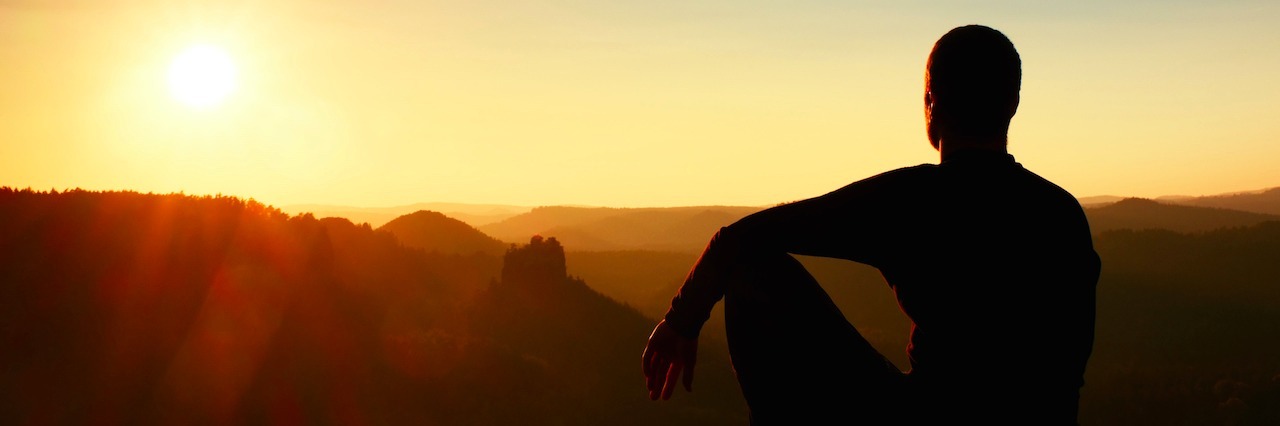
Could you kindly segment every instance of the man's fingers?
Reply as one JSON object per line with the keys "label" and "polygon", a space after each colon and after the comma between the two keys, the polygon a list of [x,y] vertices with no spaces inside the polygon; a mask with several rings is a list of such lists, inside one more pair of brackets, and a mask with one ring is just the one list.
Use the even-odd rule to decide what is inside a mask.
{"label": "man's fingers", "polygon": [[649,392],[651,399],[657,399],[662,389],[662,384],[665,379],[665,373],[667,370],[666,362],[659,356],[654,356],[650,368],[650,374],[646,379]]}
{"label": "man's fingers", "polygon": [[670,398],[678,384],[682,383],[687,390],[692,390],[693,374],[693,365],[696,360],[696,339],[684,339],[665,326],[665,322],[660,322],[651,335],[648,343],[642,353],[642,367],[650,400],[666,400]]}
{"label": "man's fingers", "polygon": [[692,388],[694,373],[694,368],[696,364],[697,356],[697,346],[696,342],[687,348],[688,354],[686,359],[687,365],[685,368],[684,377],[684,383],[686,390],[692,392]]}
{"label": "man's fingers", "polygon": [[690,363],[685,369],[683,376],[683,383],[686,391],[692,392],[692,387],[694,375],[694,363]]}
{"label": "man's fingers", "polygon": [[650,364],[653,356],[653,352],[651,348],[647,344],[642,354],[642,369],[643,373],[646,378],[650,377],[651,373]]}
{"label": "man's fingers", "polygon": [[655,351],[652,357],[650,365],[650,376],[657,376],[661,380],[667,370],[668,366],[672,361],[672,354],[666,350],[659,349]]}
{"label": "man's fingers", "polygon": [[664,378],[661,397],[664,400],[668,400],[676,387],[677,382],[683,369],[682,367],[682,363],[678,362],[672,362]]}

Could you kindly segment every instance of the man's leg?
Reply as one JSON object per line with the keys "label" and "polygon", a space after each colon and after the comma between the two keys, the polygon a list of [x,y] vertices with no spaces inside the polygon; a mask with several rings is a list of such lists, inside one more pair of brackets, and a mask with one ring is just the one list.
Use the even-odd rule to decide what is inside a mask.
{"label": "man's leg", "polygon": [[823,289],[794,257],[783,254],[754,260],[744,267],[746,279],[729,285],[725,297],[726,332],[733,365],[751,413],[752,424],[807,424],[820,420],[837,420],[851,424],[875,424],[894,415],[901,401],[904,376],[895,366],[871,346],[846,319]]}

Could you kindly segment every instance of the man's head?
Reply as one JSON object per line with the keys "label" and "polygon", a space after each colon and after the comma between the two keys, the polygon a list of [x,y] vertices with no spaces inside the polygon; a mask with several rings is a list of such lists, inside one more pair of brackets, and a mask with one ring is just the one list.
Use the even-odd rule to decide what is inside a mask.
{"label": "man's head", "polygon": [[998,143],[1001,148],[1006,143],[1009,124],[1018,107],[1021,76],[1021,60],[1011,41],[998,31],[984,26],[970,25],[952,29],[936,42],[927,62],[925,78],[925,112],[928,135],[932,145],[938,150],[941,141],[987,144]]}

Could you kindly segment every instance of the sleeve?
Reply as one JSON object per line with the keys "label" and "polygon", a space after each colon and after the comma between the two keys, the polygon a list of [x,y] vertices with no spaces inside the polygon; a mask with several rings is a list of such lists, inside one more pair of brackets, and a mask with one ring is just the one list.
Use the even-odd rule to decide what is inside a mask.
{"label": "sleeve", "polygon": [[743,264],[757,254],[782,252],[792,254],[841,258],[878,266],[889,248],[886,244],[892,241],[887,234],[898,228],[890,221],[903,220],[908,216],[900,214],[901,176],[905,168],[856,182],[825,195],[774,207],[757,212],[721,229],[713,236],[672,301],[664,319],[680,333],[688,337],[696,337],[714,305],[723,297],[726,286],[739,278]]}

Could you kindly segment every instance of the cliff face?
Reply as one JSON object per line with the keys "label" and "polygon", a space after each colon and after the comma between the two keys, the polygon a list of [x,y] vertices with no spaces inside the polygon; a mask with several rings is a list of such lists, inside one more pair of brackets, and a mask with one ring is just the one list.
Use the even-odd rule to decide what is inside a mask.
{"label": "cliff face", "polygon": [[565,256],[564,249],[554,237],[544,239],[536,234],[531,239],[529,244],[522,247],[512,245],[505,254],[502,273],[502,284],[531,288],[548,289],[566,282],[568,278],[565,263]]}
{"label": "cliff face", "polygon": [[619,418],[630,424],[740,424],[745,422],[742,400],[725,353],[717,351],[720,346],[711,344],[709,349],[699,354],[699,392],[676,398],[657,410],[643,391],[635,360],[655,322],[636,311],[593,290],[581,279],[567,275],[564,247],[554,238],[533,236],[527,245],[512,245],[505,254],[501,277],[476,299],[467,314],[469,332],[481,341],[497,343],[504,356],[525,363],[504,382],[528,384],[537,388],[537,393],[522,390],[510,394],[525,398],[540,395],[549,395],[526,405],[540,409],[515,416],[520,424],[559,424],[580,418],[596,423],[617,423]]}

